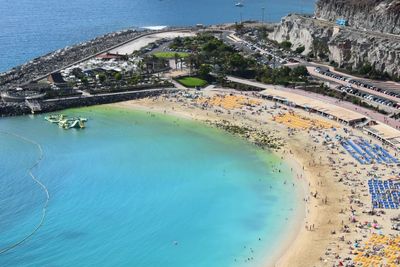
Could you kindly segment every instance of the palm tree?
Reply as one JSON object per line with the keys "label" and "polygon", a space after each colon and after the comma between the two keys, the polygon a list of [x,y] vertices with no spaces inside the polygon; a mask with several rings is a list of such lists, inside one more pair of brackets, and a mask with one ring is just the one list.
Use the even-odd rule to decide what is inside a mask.
{"label": "palm tree", "polygon": [[191,75],[193,66],[194,64],[195,59],[193,55],[194,54],[189,54],[189,55],[186,59],[186,63],[189,68],[189,75]]}
{"label": "palm tree", "polygon": [[176,71],[178,67],[179,54],[177,53],[174,54],[175,66]]}

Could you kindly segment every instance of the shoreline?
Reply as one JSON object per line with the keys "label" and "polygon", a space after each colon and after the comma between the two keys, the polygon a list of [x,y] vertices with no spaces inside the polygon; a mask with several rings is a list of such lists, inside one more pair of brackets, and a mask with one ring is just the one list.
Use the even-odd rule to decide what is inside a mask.
{"label": "shoreline", "polygon": [[[293,242],[297,239],[301,230],[305,225],[307,205],[302,199],[307,196],[308,188],[305,179],[296,179],[296,175],[305,175],[298,160],[293,156],[281,153],[281,151],[277,151],[261,147],[254,143],[238,135],[223,129],[203,118],[197,118],[186,112],[178,112],[172,111],[165,113],[164,112],[161,107],[156,108],[142,105],[134,105],[135,100],[127,100],[129,101],[99,105],[96,107],[103,107],[120,110],[125,110],[135,112],[147,113],[148,115],[160,117],[166,117],[169,119],[182,119],[202,125],[204,127],[209,127],[223,132],[228,135],[238,138],[252,146],[263,156],[270,154],[274,155],[282,163],[288,167],[292,168],[291,175],[291,180],[296,186],[294,200],[300,201],[296,205],[293,215],[291,214],[289,222],[284,232],[279,233],[277,248],[267,257],[269,258],[268,262],[263,262],[262,266],[269,267],[282,266],[278,264],[281,260],[289,251],[288,249],[292,247]],[[267,249],[269,245],[264,243],[263,248]],[[300,189],[296,187],[300,185]],[[142,99],[136,101],[141,101]]]}
{"label": "shoreline", "polygon": [[[348,129],[343,125],[313,113],[276,104],[272,101],[255,97],[252,93],[246,93],[234,90],[227,91],[223,89],[216,88],[201,91],[191,90],[183,91],[173,94],[112,104],[109,106],[170,115],[207,123],[225,129],[228,133],[235,134],[260,147],[272,148],[272,152],[281,156],[284,161],[296,167],[294,175],[298,178],[296,187],[301,186],[304,197],[299,203],[305,207],[304,216],[299,216],[298,223],[286,233],[278,256],[273,255],[274,262],[265,262],[263,266],[334,266],[345,261],[352,260],[356,247],[352,245],[368,239],[372,233],[382,233],[382,231],[368,228],[368,221],[379,224],[386,234],[392,234],[390,216],[396,215],[395,210],[385,210],[385,215],[370,215],[371,200],[368,191],[367,181],[372,178],[371,172],[378,171],[380,177],[390,177],[392,169],[389,165],[381,168],[373,165],[359,165],[350,154],[346,153],[338,141],[326,142],[326,135],[334,139],[338,135],[348,138],[364,138],[373,142],[366,134],[356,129]],[[292,128],[278,116],[293,114],[295,122],[301,118],[315,121],[309,128]],[[246,101],[242,105],[235,101]],[[320,128],[314,127],[321,124]]]}
{"label": "shoreline", "polygon": [[[277,267],[281,266],[285,266],[284,264],[285,260],[287,261],[290,256],[290,251],[295,248],[295,244],[296,240],[300,238],[301,231],[305,228],[307,217],[307,209],[309,209],[308,204],[301,200],[301,205],[299,205],[297,213],[297,217],[302,220],[296,224],[296,229],[291,230],[292,233],[288,235],[285,246],[279,251],[281,252],[272,265],[271,266]],[[299,161],[294,157],[292,157],[284,160],[291,166],[293,166],[293,170],[295,170],[297,174],[302,173],[306,179],[307,174],[302,171],[301,165]],[[308,195],[310,190],[306,181],[303,179],[298,181],[298,184],[302,187],[299,191],[300,197],[304,198]]]}
{"label": "shoreline", "polygon": [[[348,139],[362,138],[374,143],[378,142],[357,129],[348,129],[343,125],[310,112],[277,104],[270,100],[257,98],[257,94],[219,88],[213,88],[200,91],[194,90],[179,91],[169,94],[165,94],[110,104],[100,105],[104,107],[145,112],[149,115],[165,116],[177,119],[181,118],[223,130],[228,134],[235,136],[257,147],[261,155],[266,151],[273,154],[292,169],[292,178],[295,183],[294,192],[298,194],[298,207],[293,207],[294,213],[288,214],[286,218],[291,218],[285,231],[280,235],[279,244],[273,252],[269,251],[270,243],[263,246],[266,257],[262,257],[261,266],[298,266],[303,267],[316,266],[336,266],[344,261],[352,260],[357,253],[359,242],[366,242],[375,234],[391,236],[397,234],[391,228],[391,216],[399,215],[393,210],[379,211],[371,214],[371,199],[368,193],[367,180],[378,176],[385,179],[393,177],[393,165],[359,165],[351,155],[347,153],[337,140],[326,143],[326,137],[338,135]],[[291,128],[291,121],[286,122],[281,119],[290,114],[295,125],[302,117],[314,126],[307,128]],[[367,226],[373,223],[381,226],[378,228]],[[396,153],[389,149],[389,153]],[[357,263],[357,256],[353,261]]]}
{"label": "shoreline", "polygon": [[[194,122],[193,127],[215,128],[235,138],[230,144],[244,142],[255,148],[251,153],[253,161],[269,156],[274,160],[262,162],[265,166],[265,182],[277,175],[265,188],[257,187],[265,202],[266,207],[276,208],[278,212],[260,211],[265,203],[246,206],[259,211],[263,215],[253,218],[261,228],[250,225],[249,229],[259,234],[254,258],[235,253],[235,265],[278,267],[378,266],[400,266],[400,181],[399,165],[400,135],[396,98],[390,92],[394,87],[379,82],[379,78],[395,79],[397,67],[388,61],[387,48],[397,47],[393,40],[385,41],[390,34],[358,29],[357,25],[339,28],[334,18],[325,18],[317,5],[314,14],[289,14],[276,25],[264,24],[264,7],[262,21],[248,21],[263,28],[249,27],[240,17],[240,24],[197,24],[182,26],[149,25],[115,31],[50,52],[0,73],[0,117],[44,113],[90,106],[118,110],[122,113],[139,112],[154,117]],[[179,83],[180,75],[206,77],[201,70],[201,46],[167,42],[177,37],[189,37],[202,32],[209,32],[223,43],[232,47],[245,58],[249,57],[258,63],[247,64],[256,75],[240,75],[241,71],[230,71],[236,64],[222,65],[228,57],[216,61],[204,56],[212,71],[208,74],[219,76],[205,88],[189,89]],[[382,57],[370,53],[365,56],[372,63],[386,62],[383,67],[389,73],[367,74],[377,80],[364,79],[350,88],[339,87],[334,83],[349,87],[350,83],[339,81],[347,77],[346,81],[362,78],[338,71],[333,79],[313,67],[326,67],[334,73],[333,63],[341,63],[357,67],[357,54],[363,51],[360,38],[377,40]],[[259,83],[251,78],[270,83],[268,70],[257,72],[266,64],[276,68],[277,58],[279,67],[301,66],[308,69],[308,75],[294,75],[293,89]],[[324,39],[321,46],[334,43],[327,54],[330,64],[322,64],[318,47],[303,38],[296,38],[296,33],[304,29],[316,39]],[[154,51],[187,51],[195,57],[197,72],[193,72],[193,60],[175,55],[175,59],[155,60]],[[345,60],[339,60],[334,50],[342,51],[347,48],[334,40],[342,37],[353,44],[352,54]],[[295,53],[280,52],[286,38]],[[58,92],[50,90],[58,87],[54,76],[66,77]],[[322,83],[330,80],[335,85],[329,84],[330,92],[323,92]],[[397,237],[393,248],[385,249],[393,244],[384,240]],[[237,91],[223,86],[244,90],[264,90],[259,92]],[[233,73],[249,78],[245,80],[228,75]],[[119,60],[118,64],[101,62],[108,60]],[[105,77],[93,69],[100,66]],[[241,151],[234,149],[225,157]],[[89,65],[88,77],[82,76]],[[247,237],[245,231],[237,233],[242,237]],[[256,177],[262,181],[263,176],[261,171]],[[147,147],[158,144],[152,140]],[[122,126],[129,121],[121,118]],[[219,75],[220,68],[227,76]],[[237,212],[239,206],[235,206],[232,212]],[[227,217],[222,216],[222,226]],[[374,240],[375,236],[379,236],[380,241]],[[247,175],[241,177],[246,182]],[[327,32],[321,30],[334,29]]]}
{"label": "shoreline", "polygon": [[[297,189],[295,199],[300,201],[297,205],[295,212],[290,219],[292,220],[288,225],[289,227],[283,233],[279,233],[279,243],[278,247],[271,257],[272,261],[265,263],[265,267],[270,267],[281,266],[279,263],[283,257],[285,257],[289,250],[293,245],[293,243],[299,235],[299,233],[305,224],[307,206],[301,199],[307,196],[308,189],[307,182],[303,179],[296,179],[297,174],[305,174],[302,170],[299,161],[294,157],[284,157],[283,154],[277,151],[269,150],[259,147],[255,144],[239,136],[238,135],[222,129],[213,124],[209,123],[205,120],[195,118],[186,113],[179,113],[181,112],[163,114],[162,110],[156,110],[149,108],[137,106],[133,107],[121,106],[125,102],[118,102],[120,103],[106,104],[104,105],[133,111],[148,112],[161,116],[168,116],[182,119],[202,124],[206,127],[211,127],[222,131],[229,135],[237,137],[254,146],[261,151],[262,154],[270,153],[276,156],[286,165],[293,168],[291,179],[296,185],[301,185],[300,190]],[[267,245],[263,246],[267,248]]]}
{"label": "shoreline", "polygon": [[[273,261],[264,263],[263,266],[269,267],[276,266],[292,266],[293,255],[292,251],[299,247],[303,246],[302,238],[305,231],[305,226],[307,223],[307,218],[314,218],[319,213],[314,211],[313,216],[307,217],[307,210],[311,211],[313,210],[310,204],[303,201],[301,201],[309,195],[310,190],[307,180],[313,180],[312,174],[302,170],[303,165],[297,155],[290,154],[280,151],[267,150],[262,148],[259,148],[264,152],[268,152],[272,153],[281,159],[284,163],[293,168],[292,177],[294,183],[298,186],[296,200],[300,201],[292,217],[288,227],[285,232],[280,234],[279,246],[270,258]],[[116,107],[125,109],[136,110],[181,118],[202,123],[210,127],[220,128],[208,122],[208,120],[202,117],[191,114],[187,111],[185,112],[174,110],[168,110],[168,112],[164,113],[163,106],[156,107],[152,105],[148,106],[135,103],[143,100],[139,100],[137,101],[131,101],[109,104],[106,106]],[[303,179],[295,179],[299,175],[303,175]],[[248,140],[244,140],[254,145],[256,145]],[[229,134],[236,135],[227,131],[225,131]]]}

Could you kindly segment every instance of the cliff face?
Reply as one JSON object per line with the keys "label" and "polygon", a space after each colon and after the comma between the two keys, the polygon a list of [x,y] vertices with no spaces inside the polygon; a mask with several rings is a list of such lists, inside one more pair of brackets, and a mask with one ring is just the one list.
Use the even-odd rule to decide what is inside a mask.
{"label": "cliff face", "polygon": [[338,18],[342,18],[346,19],[351,27],[368,30],[396,34],[400,34],[400,0],[320,0],[317,2],[315,14],[317,18],[329,20],[330,21],[334,21]]}
{"label": "cliff face", "polygon": [[312,52],[314,40],[317,38],[322,41],[326,43],[330,40],[330,38],[333,34],[333,27],[328,27],[318,26],[317,20],[316,21],[292,14],[285,17],[281,20],[281,22],[269,36],[270,39],[280,42],[287,40],[291,42],[293,46],[292,48],[296,48],[301,46],[305,47],[304,55],[308,54]]}
{"label": "cliff face", "polygon": [[342,68],[352,67],[353,69],[358,68],[367,62],[371,63],[376,69],[382,72],[386,72],[395,77],[400,77],[400,38],[395,40],[377,36],[373,36],[361,33],[356,33],[349,31],[342,30],[337,34],[333,36],[328,43],[329,53],[329,59],[336,62]]}
{"label": "cliff face", "polygon": [[328,22],[300,16],[296,15],[291,15],[282,19],[282,21],[269,36],[269,38],[279,42],[285,40],[289,40],[293,45],[292,49],[302,46],[306,47],[303,54],[307,54],[312,53],[314,56],[334,61],[342,68],[346,68],[350,67],[354,69],[361,67],[365,63],[371,63],[378,71],[387,72],[391,75],[398,77],[400,76],[400,36],[395,36],[378,33],[371,33],[346,27],[337,27],[333,24]]}

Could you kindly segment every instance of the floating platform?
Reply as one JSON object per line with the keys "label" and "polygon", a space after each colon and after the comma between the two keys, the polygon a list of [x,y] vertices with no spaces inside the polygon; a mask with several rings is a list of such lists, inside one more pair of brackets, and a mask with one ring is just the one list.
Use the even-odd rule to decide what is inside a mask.
{"label": "floating platform", "polygon": [[50,115],[45,117],[45,121],[46,120],[52,123],[59,123],[61,120],[65,120],[66,118],[67,117],[63,114],[53,114],[55,115]]}
{"label": "floating platform", "polygon": [[70,129],[74,128],[81,129],[85,128],[85,122],[87,122],[87,118],[81,117],[73,117],[69,118],[65,115],[61,114],[53,114],[55,115],[50,115],[45,117],[45,120],[52,123],[56,123],[58,124],[60,128],[66,129]]}
{"label": "floating platform", "polygon": [[58,124],[60,128],[67,129],[76,128],[81,129],[85,128],[85,122],[88,120],[85,118],[71,118],[69,119],[61,120]]}

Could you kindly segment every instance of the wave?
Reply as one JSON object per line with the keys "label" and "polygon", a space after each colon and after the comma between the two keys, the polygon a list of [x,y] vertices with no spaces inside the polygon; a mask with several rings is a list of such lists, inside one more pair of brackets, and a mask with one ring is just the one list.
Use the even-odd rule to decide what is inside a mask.
{"label": "wave", "polygon": [[143,29],[154,30],[161,30],[166,28],[169,26],[158,25],[160,26],[146,26],[142,27]]}

